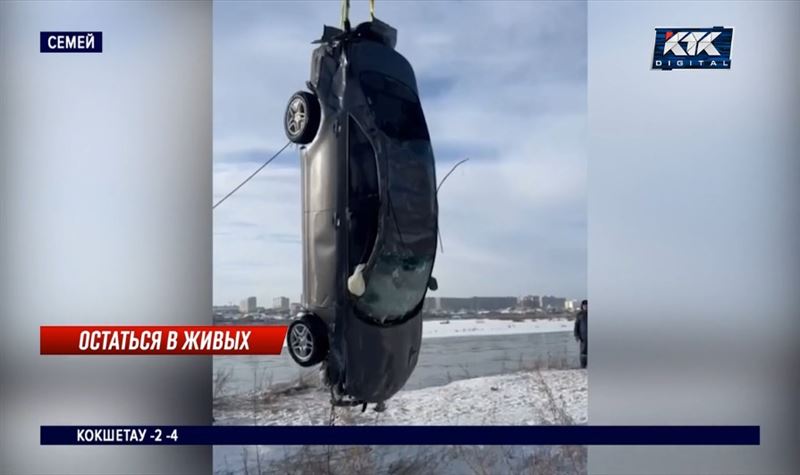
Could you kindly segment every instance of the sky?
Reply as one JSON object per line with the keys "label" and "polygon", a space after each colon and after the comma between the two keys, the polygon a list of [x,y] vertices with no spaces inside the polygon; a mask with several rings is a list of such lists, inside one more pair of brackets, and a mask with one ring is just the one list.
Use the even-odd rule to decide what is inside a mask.
{"label": "sky", "polygon": [[[461,158],[471,159],[452,174],[439,194],[439,217],[444,249],[437,257],[434,273],[440,288],[430,296],[520,295],[555,295],[578,299],[586,295],[587,256],[586,149],[587,123],[586,3],[504,2],[392,2],[376,1],[376,17],[398,29],[397,49],[414,67],[434,150],[439,180]],[[281,121],[287,101],[308,79],[313,40],[320,38],[324,24],[339,26],[340,2],[219,2],[214,4],[213,47],[214,201],[226,194],[287,142]],[[214,212],[214,304],[236,303],[251,294],[268,307],[275,296],[287,296],[298,302],[302,288],[299,151],[292,146]],[[353,25],[368,19],[368,3],[353,1],[350,11]]]}

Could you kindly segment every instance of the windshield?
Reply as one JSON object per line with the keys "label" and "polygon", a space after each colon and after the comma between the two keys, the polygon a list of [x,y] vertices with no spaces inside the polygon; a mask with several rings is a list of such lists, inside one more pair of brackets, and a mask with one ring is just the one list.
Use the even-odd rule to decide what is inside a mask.
{"label": "windshield", "polygon": [[357,300],[356,306],[362,313],[381,322],[402,320],[419,306],[425,295],[433,265],[437,241],[437,209],[435,189],[435,174],[432,150],[428,141],[409,141],[389,154],[388,165],[387,216],[384,221],[382,240],[373,264],[367,276],[365,293]]}
{"label": "windshield", "polygon": [[361,85],[370,106],[375,112],[375,123],[387,136],[401,141],[414,140],[429,140],[429,135],[423,112],[416,94],[408,87],[400,82],[382,74],[368,71],[360,75]]}

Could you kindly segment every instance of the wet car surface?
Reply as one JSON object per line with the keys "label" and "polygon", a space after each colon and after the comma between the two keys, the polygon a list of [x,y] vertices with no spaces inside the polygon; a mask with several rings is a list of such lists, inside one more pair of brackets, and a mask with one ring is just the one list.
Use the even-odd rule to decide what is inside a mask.
{"label": "wet car surface", "polygon": [[434,157],[413,70],[407,60],[395,50],[396,30],[375,19],[348,31],[327,27],[313,55],[308,89],[291,97],[286,112],[286,133],[293,142],[301,144],[303,257],[303,314],[290,326],[288,340],[290,356],[303,367],[323,363],[327,380],[337,394],[362,402],[383,402],[403,387],[416,365],[420,350],[422,329],[421,308],[428,289],[437,287],[431,276],[436,255],[438,216]]}

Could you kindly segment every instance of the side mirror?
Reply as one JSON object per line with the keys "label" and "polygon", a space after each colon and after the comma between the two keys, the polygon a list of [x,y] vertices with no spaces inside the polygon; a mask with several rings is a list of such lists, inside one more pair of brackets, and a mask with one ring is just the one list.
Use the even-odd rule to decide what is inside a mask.
{"label": "side mirror", "polygon": [[428,288],[429,290],[434,291],[438,290],[438,283],[437,279],[432,276],[431,276],[428,282]]}

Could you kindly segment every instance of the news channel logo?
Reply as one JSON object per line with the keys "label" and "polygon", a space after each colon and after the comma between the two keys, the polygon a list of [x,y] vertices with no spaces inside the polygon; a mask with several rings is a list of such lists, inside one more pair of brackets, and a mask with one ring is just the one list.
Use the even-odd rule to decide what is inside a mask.
{"label": "news channel logo", "polygon": [[99,31],[67,32],[69,31],[42,31],[40,34],[40,53],[102,53],[103,47],[103,34]]}
{"label": "news channel logo", "polygon": [[730,69],[731,59],[731,49],[733,29],[719,26],[708,28],[656,28],[656,34],[652,69],[663,70],[686,69]]}

